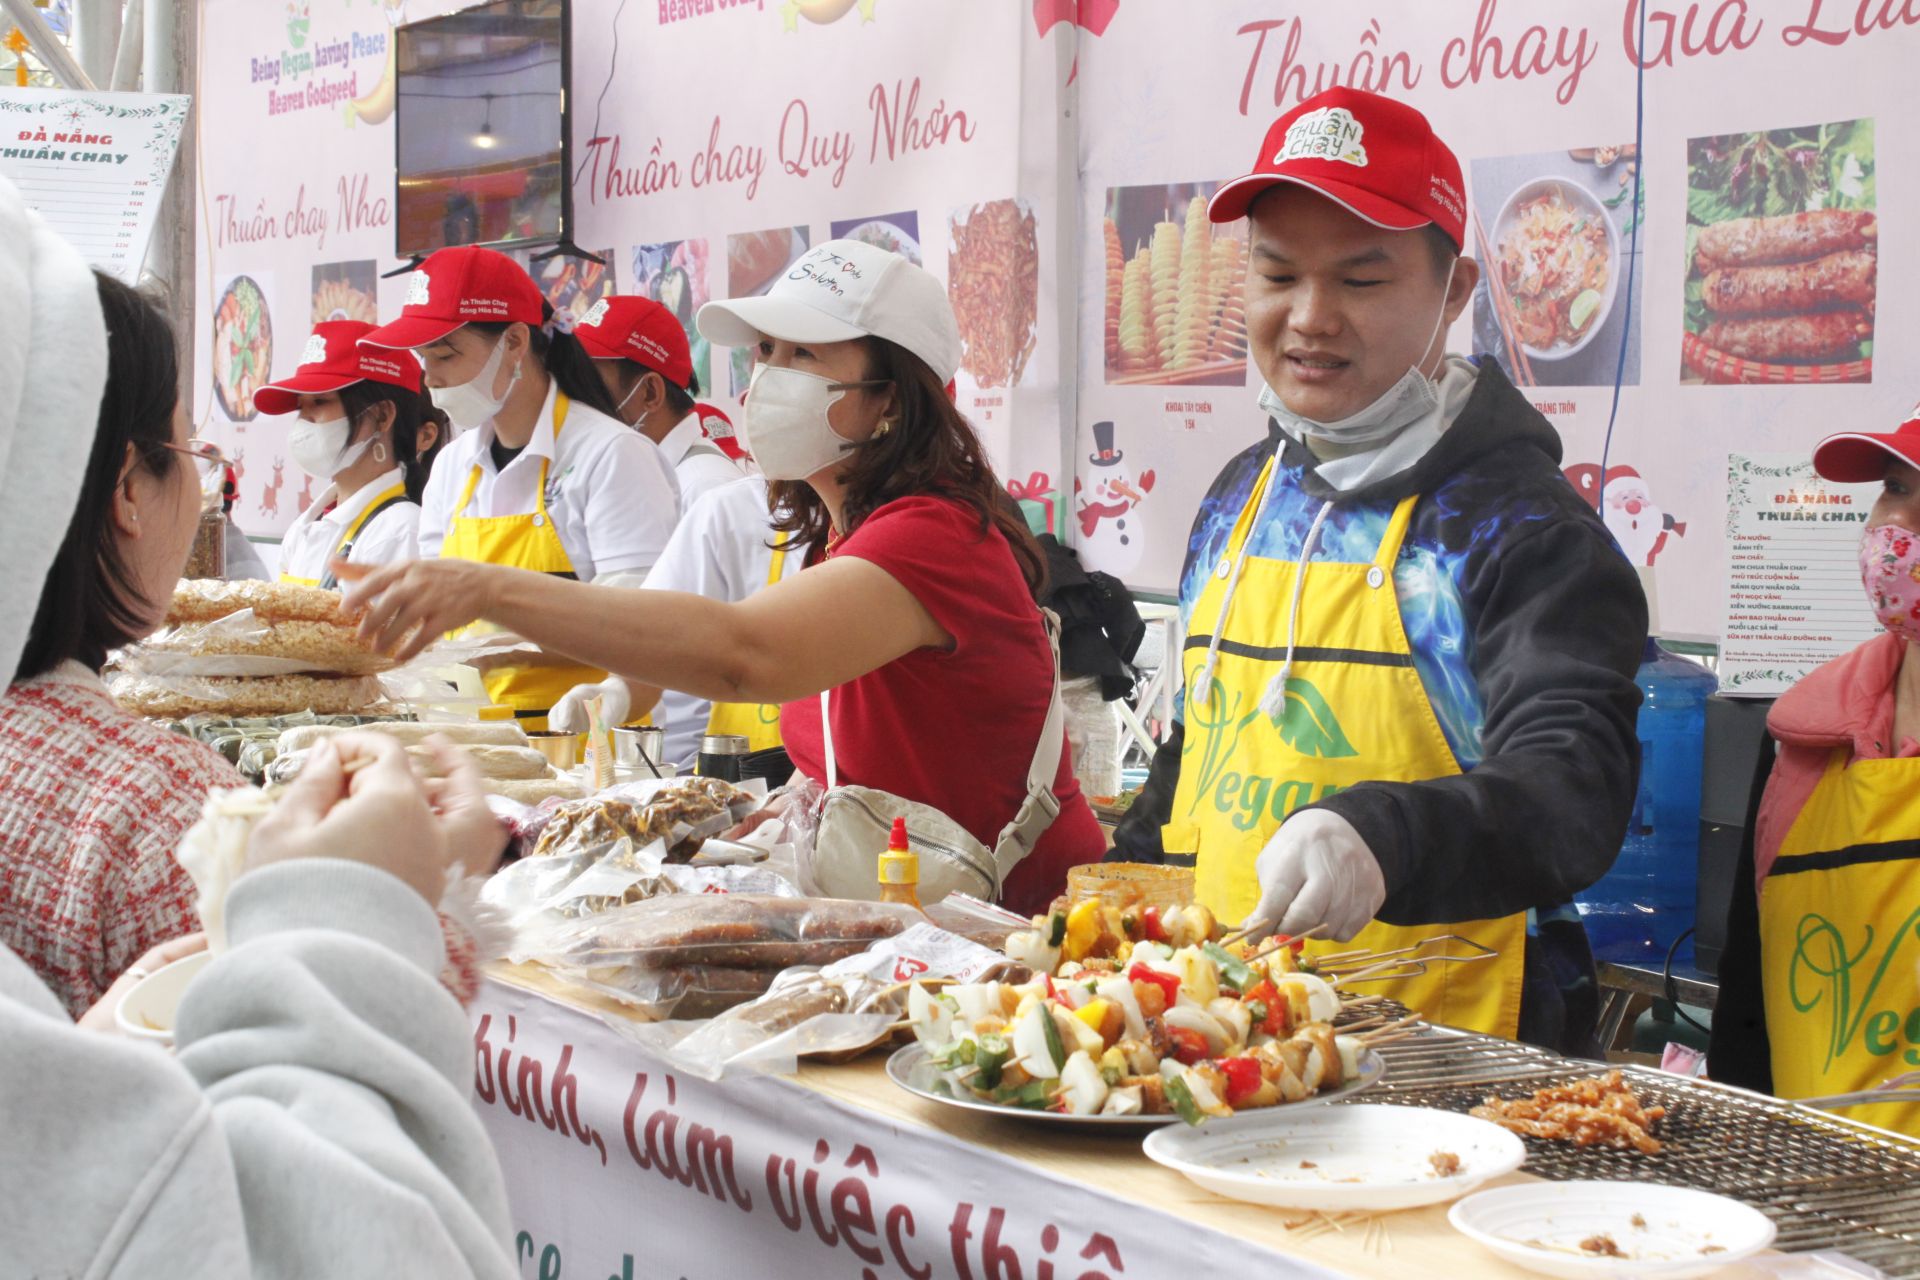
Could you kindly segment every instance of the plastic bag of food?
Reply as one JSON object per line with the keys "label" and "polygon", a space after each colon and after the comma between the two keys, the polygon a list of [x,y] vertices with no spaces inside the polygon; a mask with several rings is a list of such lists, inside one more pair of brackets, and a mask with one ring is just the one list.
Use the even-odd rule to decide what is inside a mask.
{"label": "plastic bag of food", "polygon": [[923,921],[856,954],[825,966],[799,966],[783,971],[763,996],[690,1029],[683,1021],[628,1032],[680,1069],[711,1081],[739,1072],[791,1072],[801,1057],[851,1058],[890,1040],[907,1007],[908,989],[917,980],[947,978],[964,981],[1020,976],[1006,956]]}
{"label": "plastic bag of food", "polygon": [[796,965],[823,965],[864,950],[873,943],[904,931],[923,917],[912,908],[898,905],[811,898],[787,898],[756,894],[701,894],[655,899],[607,912],[557,931],[548,962],[560,967],[585,968],[625,965],[647,968],[701,965],[779,970]]}
{"label": "plastic bag of food", "polygon": [[655,779],[608,788],[580,801],[560,806],[549,815],[533,851],[535,856],[548,856],[609,845],[622,837],[643,845],[659,839],[667,843],[671,859],[684,862],[697,854],[705,839],[725,831],[758,806],[764,794],[764,781],[742,787],[714,778],[696,777],[681,779]]}
{"label": "plastic bag of food", "polygon": [[[775,971],[707,966],[676,966],[663,969],[645,969],[619,966],[584,970],[549,968],[549,973],[558,984],[581,993],[615,1001],[634,1016],[652,1023],[674,1018],[685,1020],[710,1018],[764,995],[779,975]],[[608,1019],[610,1025],[619,1026],[628,1019]]]}
{"label": "plastic bag of food", "polygon": [[341,622],[263,618],[250,607],[208,621],[179,623],[165,627],[118,655],[121,670],[159,676],[262,677],[315,673],[370,676],[396,667],[393,658],[366,647],[352,626]]}
{"label": "plastic bag of food", "polygon": [[201,714],[238,718],[272,717],[304,712],[320,715],[358,714],[380,707],[385,695],[376,677],[297,674],[262,677],[226,677],[140,672],[116,666],[107,672],[108,691],[123,708],[138,716],[177,720]]}

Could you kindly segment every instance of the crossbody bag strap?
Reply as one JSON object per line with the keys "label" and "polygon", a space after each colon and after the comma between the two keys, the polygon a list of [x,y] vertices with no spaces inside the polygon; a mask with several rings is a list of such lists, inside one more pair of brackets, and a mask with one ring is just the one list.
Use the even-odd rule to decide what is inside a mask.
{"label": "crossbody bag strap", "polygon": [[997,876],[1002,883],[1015,866],[1032,852],[1060,812],[1060,802],[1053,790],[1065,739],[1065,715],[1060,676],[1060,626],[1058,616],[1049,609],[1040,610],[1050,646],[1053,675],[1050,702],[1027,777],[1027,795],[1015,817],[1000,833],[993,850]]}
{"label": "crossbody bag strap", "polygon": [[837,788],[837,762],[830,719],[830,689],[821,691],[819,696],[820,702],[823,750],[825,759],[826,789],[829,793]]}

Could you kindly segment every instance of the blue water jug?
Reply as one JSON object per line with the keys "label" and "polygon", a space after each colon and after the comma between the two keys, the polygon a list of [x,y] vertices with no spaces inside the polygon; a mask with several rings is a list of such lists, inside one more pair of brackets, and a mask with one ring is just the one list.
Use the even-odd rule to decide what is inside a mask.
{"label": "blue water jug", "polygon": [[1597,959],[1659,965],[1674,941],[1691,926],[1695,918],[1706,701],[1718,688],[1717,678],[1701,665],[1665,650],[1650,636],[1636,680],[1644,695],[1636,726],[1642,755],[1638,789],[1623,848],[1609,873],[1576,900]]}

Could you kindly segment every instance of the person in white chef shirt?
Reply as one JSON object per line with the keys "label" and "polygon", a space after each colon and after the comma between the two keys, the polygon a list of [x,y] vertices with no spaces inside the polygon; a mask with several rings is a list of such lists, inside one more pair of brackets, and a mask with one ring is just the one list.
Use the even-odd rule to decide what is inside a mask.
{"label": "person in white chef shirt", "polygon": [[333,588],[337,584],[330,563],[337,558],[360,564],[381,564],[418,557],[419,500],[427,482],[427,460],[444,437],[447,422],[422,392],[419,364],[400,353],[358,345],[376,326],[343,319],[320,323],[310,335],[295,373],[259,390],[254,401],[263,414],[299,414],[290,431],[288,448],[294,462],[326,487],[285,533],[281,549],[280,581]]}
{"label": "person in white chef shirt", "polygon": [[[616,419],[614,403],[563,313],[556,314],[522,267],[497,251],[464,245],[435,252],[409,278],[407,302],[399,319],[361,338],[362,346],[414,352],[435,405],[450,417],[457,433],[437,461],[422,498],[419,537],[420,558],[454,558],[523,569],[605,585],[639,586],[660,556],[680,516],[679,485],[660,448]],[[512,707],[522,728],[540,731],[553,704],[574,685],[603,681],[607,673],[545,657],[491,665],[484,678],[492,701]]]}
{"label": "person in white chef shirt", "polygon": [[575,335],[591,358],[616,405],[616,416],[655,443],[675,470],[685,510],[708,491],[743,478],[744,471],[706,436],[695,400],[700,388],[685,330],[670,310],[648,298],[617,296],[599,300],[577,325]]}
{"label": "person in white chef shirt", "polygon": [[[711,490],[693,502],[643,586],[649,589],[691,593],[736,603],[802,569],[804,557],[776,548],[767,480],[756,473]],[[715,703],[688,693],[636,685],[611,677],[570,691],[553,710],[550,724],[561,731],[584,731],[588,724],[584,704],[588,697],[601,697],[603,715],[618,723],[649,712],[654,725],[664,730],[663,757],[683,770],[692,768],[704,734],[730,734],[746,737],[750,753],[781,746],[779,704]]]}

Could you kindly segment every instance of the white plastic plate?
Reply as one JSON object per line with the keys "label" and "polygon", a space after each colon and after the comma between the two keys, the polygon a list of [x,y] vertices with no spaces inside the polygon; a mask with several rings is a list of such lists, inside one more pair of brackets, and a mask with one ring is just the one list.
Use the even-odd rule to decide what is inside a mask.
{"label": "white plastic plate", "polygon": [[[1230,1126],[1161,1129],[1144,1142],[1146,1155],[1218,1195],[1259,1204],[1303,1210],[1396,1210],[1454,1199],[1523,1164],[1526,1149],[1518,1137],[1489,1122],[1450,1112],[1384,1105],[1353,1105],[1294,1112],[1283,1108],[1254,1113]],[[1446,1154],[1458,1159],[1457,1172],[1443,1173]]]}
{"label": "white plastic plate", "polygon": [[[1707,1275],[1766,1248],[1775,1237],[1775,1225],[1760,1212],[1728,1198],[1693,1189],[1638,1182],[1578,1181],[1526,1183],[1482,1192],[1455,1203],[1448,1216],[1456,1228],[1511,1263],[1541,1274],[1579,1280],[1629,1277],[1668,1280]],[[1609,1239],[1623,1256],[1615,1257],[1583,1248],[1584,1242]]]}

